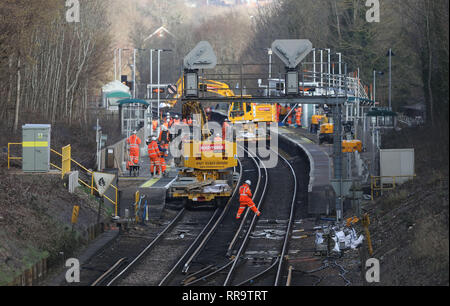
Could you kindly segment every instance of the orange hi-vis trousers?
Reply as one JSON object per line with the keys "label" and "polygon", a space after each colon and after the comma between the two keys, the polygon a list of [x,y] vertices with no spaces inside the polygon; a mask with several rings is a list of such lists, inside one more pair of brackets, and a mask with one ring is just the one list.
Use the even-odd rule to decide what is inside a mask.
{"label": "orange hi-vis trousers", "polygon": [[150,170],[151,174],[155,173],[156,171],[156,174],[160,174],[159,173],[161,162],[159,157],[157,158],[150,158]]}

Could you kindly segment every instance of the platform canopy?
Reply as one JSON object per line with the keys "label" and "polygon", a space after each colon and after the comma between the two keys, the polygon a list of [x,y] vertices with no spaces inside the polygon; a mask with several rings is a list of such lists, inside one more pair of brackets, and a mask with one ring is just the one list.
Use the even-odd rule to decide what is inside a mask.
{"label": "platform canopy", "polygon": [[115,92],[110,92],[106,94],[106,97],[109,98],[130,98],[132,97],[130,93],[119,91],[113,91]]}
{"label": "platform canopy", "polygon": [[146,106],[149,106],[149,103],[147,101],[138,99],[123,99],[118,101],[118,104],[121,106],[128,104],[142,104]]}

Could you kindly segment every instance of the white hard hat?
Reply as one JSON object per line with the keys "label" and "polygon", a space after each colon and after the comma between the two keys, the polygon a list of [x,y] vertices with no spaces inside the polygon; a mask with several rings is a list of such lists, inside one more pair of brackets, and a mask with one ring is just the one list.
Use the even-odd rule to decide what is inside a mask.
{"label": "white hard hat", "polygon": [[250,186],[251,186],[251,181],[250,180],[246,180],[245,183]]}
{"label": "white hard hat", "polygon": [[135,130],[131,133],[133,134],[137,134],[137,131]]}
{"label": "white hard hat", "polygon": [[178,119],[180,117],[177,115],[175,115],[175,118]]}
{"label": "white hard hat", "polygon": [[156,141],[157,138],[154,136],[151,138],[153,141]]}

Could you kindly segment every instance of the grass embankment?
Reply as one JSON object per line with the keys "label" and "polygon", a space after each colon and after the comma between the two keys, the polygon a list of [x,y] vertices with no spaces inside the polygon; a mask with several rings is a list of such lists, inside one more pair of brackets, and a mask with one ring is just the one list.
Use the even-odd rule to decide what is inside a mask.
{"label": "grass embankment", "polygon": [[380,260],[381,266],[381,285],[449,285],[449,220],[448,127],[434,130],[426,128],[405,129],[399,132],[394,132],[383,137],[383,148],[387,149],[398,148],[415,148],[416,178],[393,191],[388,192],[366,207],[371,219],[370,229],[375,252],[374,257]]}
{"label": "grass embankment", "polygon": [[[27,269],[43,258],[47,258],[48,267],[51,268],[57,264],[62,264],[63,259],[71,256],[74,252],[87,243],[88,238],[86,234],[87,228],[97,222],[99,202],[80,188],[73,194],[68,193],[60,176],[48,175],[10,175],[1,164],[0,172],[0,285],[8,284]],[[80,205],[80,212],[77,224],[72,232],[71,218],[74,205]],[[101,217],[103,220],[108,213],[104,212]]]}

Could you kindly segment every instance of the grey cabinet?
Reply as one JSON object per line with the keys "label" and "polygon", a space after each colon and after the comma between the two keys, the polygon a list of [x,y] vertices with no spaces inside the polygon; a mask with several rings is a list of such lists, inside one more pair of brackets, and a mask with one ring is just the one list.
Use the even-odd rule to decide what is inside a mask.
{"label": "grey cabinet", "polygon": [[22,127],[22,132],[23,164],[22,168],[24,172],[48,172],[50,169],[50,151],[51,129],[51,125],[41,125],[27,124]]}

